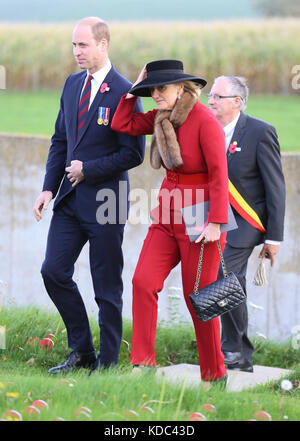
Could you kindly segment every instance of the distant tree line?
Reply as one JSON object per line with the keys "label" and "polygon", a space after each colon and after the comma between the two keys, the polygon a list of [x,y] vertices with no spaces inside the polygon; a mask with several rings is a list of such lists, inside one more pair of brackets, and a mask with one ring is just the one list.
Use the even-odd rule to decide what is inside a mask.
{"label": "distant tree line", "polygon": [[300,0],[252,0],[255,8],[265,16],[268,17],[298,17],[300,16]]}

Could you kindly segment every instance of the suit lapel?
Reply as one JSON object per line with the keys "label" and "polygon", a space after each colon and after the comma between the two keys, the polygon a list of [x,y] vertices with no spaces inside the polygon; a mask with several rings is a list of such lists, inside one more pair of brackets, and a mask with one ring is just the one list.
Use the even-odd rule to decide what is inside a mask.
{"label": "suit lapel", "polygon": [[[234,143],[238,146],[239,146],[245,133],[245,129],[247,117],[247,115],[242,112],[241,112],[240,116],[235,127],[235,129],[233,135],[231,139],[230,144]],[[234,154],[230,154],[228,157],[228,165],[233,161],[236,154],[235,152]]]}
{"label": "suit lapel", "polygon": [[[76,143],[74,149],[76,148],[84,135],[93,118],[103,99],[105,95],[105,93],[101,93],[101,84],[99,88],[99,89],[91,105],[82,131],[81,130],[81,134]],[[112,67],[106,76],[103,82],[105,82],[109,85],[115,73],[115,70],[113,66]],[[77,120],[76,122],[76,128],[77,126]],[[79,100],[78,98],[78,102],[79,104]]]}

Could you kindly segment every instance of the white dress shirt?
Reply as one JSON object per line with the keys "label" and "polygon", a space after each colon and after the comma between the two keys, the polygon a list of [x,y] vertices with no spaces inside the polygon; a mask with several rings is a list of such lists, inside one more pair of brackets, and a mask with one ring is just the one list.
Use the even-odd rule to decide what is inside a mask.
{"label": "white dress shirt", "polygon": [[[229,124],[223,127],[223,129],[225,133],[225,139],[226,151],[228,151],[229,146],[238,120],[240,116],[240,112]],[[277,241],[266,239],[265,242],[267,244],[276,245],[280,245],[280,243],[281,242]]]}
{"label": "white dress shirt", "polygon": [[226,151],[228,150],[235,128],[235,127],[240,116],[240,111],[237,116],[227,125],[224,127],[223,128],[223,129],[225,133],[225,139]]}
{"label": "white dress shirt", "polygon": [[[107,64],[102,68],[96,72],[92,74],[93,78],[91,82],[91,94],[90,98],[89,107],[89,109],[95,97],[98,92],[100,87],[104,80],[106,76],[110,70],[112,66],[110,61],[108,60]],[[90,75],[89,71],[87,70],[86,78],[83,85],[82,91],[83,91],[89,75]]]}

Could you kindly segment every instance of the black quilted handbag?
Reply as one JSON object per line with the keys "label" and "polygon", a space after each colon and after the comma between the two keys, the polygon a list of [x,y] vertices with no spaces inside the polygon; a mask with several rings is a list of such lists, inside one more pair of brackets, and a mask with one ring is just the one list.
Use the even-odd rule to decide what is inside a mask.
{"label": "black quilted handbag", "polygon": [[224,277],[198,290],[201,273],[204,243],[202,240],[201,247],[196,280],[193,293],[188,295],[198,319],[202,322],[206,322],[235,308],[246,300],[246,296],[235,274],[232,272],[227,273],[227,272],[219,240],[218,243],[218,247],[221,259],[223,273]]}

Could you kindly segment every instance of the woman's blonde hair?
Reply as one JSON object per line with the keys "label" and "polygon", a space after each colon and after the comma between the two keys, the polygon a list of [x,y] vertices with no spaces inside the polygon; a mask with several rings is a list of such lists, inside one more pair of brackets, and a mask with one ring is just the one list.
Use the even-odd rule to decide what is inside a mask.
{"label": "woman's blonde hair", "polygon": [[201,93],[201,86],[199,85],[195,82],[190,80],[185,80],[187,81],[183,81],[184,88],[184,92],[185,91],[189,92],[198,97],[200,97]]}

